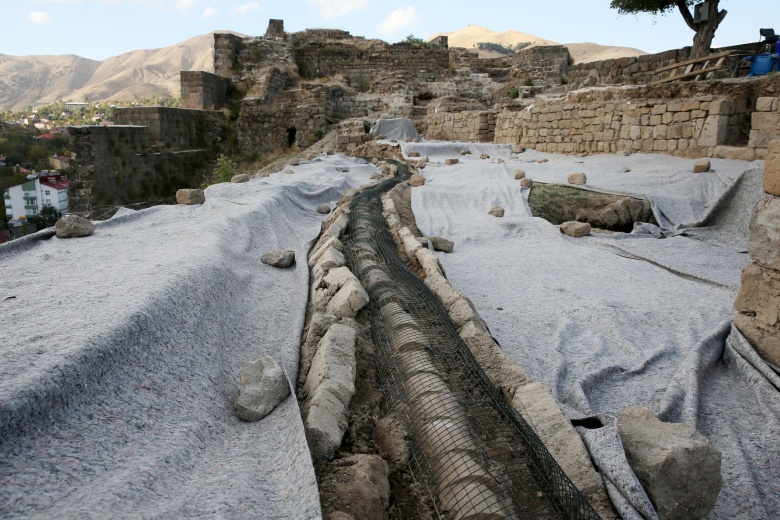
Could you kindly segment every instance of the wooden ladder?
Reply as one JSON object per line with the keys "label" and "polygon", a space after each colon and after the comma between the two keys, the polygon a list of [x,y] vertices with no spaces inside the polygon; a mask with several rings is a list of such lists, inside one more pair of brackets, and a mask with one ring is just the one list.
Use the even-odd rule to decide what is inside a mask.
{"label": "wooden ladder", "polygon": [[[731,55],[733,51],[726,51],[699,58],[692,59],[658,68],[652,73],[656,74],[672,70],[671,74],[666,78],[654,82],[651,84],[660,84],[683,79],[694,78],[694,81],[699,81],[711,78],[714,72],[721,70],[727,58]],[[684,71],[678,72],[683,67]]]}

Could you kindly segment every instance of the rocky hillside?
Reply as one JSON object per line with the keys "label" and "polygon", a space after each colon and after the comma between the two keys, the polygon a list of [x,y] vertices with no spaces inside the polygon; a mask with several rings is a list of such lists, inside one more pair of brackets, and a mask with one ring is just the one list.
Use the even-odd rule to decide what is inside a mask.
{"label": "rocky hillside", "polygon": [[172,46],[159,49],[131,51],[99,62],[72,55],[52,56],[31,56],[19,57],[0,54],[0,109],[20,109],[27,105],[40,106],[60,100],[82,101],[86,100],[133,100],[152,96],[179,97],[179,72],[183,70],[198,70],[213,71],[213,33],[207,33],[187,40]]}
{"label": "rocky hillside", "polygon": [[[461,47],[477,51],[481,57],[487,58],[492,57],[501,57],[499,53],[487,50],[480,50],[475,47],[479,42],[489,42],[496,43],[509,47],[513,47],[519,43],[530,42],[531,46],[552,45],[560,45],[557,42],[526,33],[515,31],[496,32],[477,25],[470,25],[453,33],[440,32],[428,39],[430,41],[439,36],[445,35],[449,37],[449,45],[453,47]],[[565,44],[576,63],[596,61],[615,58],[642,55],[647,53],[638,49],[624,47],[606,46],[590,43]]]}

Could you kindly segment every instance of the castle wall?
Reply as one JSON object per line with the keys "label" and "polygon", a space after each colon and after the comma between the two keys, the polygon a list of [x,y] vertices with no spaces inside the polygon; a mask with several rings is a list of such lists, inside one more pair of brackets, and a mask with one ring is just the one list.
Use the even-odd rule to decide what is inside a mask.
{"label": "castle wall", "polygon": [[184,150],[206,148],[217,142],[222,134],[222,113],[217,111],[193,110],[163,107],[140,107],[124,108],[116,107],[114,111],[114,121],[116,125],[131,126],[143,126],[149,128],[150,140],[149,146],[165,149]]}
{"label": "castle wall", "polygon": [[551,153],[599,153],[623,150],[639,152],[656,152],[682,156],[720,156],[750,160],[763,158],[768,140],[780,137],[780,115],[771,110],[774,104],[755,101],[757,92],[752,84],[711,89],[705,84],[676,84],[659,87],[645,87],[583,91],[564,97],[537,97],[531,107],[507,106],[497,116],[495,138],[496,143],[513,143]]}
{"label": "castle wall", "polygon": [[202,71],[180,71],[181,101],[183,109],[206,110],[220,110],[224,105],[228,83],[227,79],[217,75]]}
{"label": "castle wall", "polygon": [[71,150],[77,155],[73,163],[74,170],[70,178],[69,199],[70,212],[95,219],[110,217],[118,206],[173,197],[178,188],[195,187],[195,175],[205,167],[209,158],[205,150],[193,150],[173,152],[152,152],[154,139],[148,126],[110,126],[78,126],[68,128],[71,135]]}

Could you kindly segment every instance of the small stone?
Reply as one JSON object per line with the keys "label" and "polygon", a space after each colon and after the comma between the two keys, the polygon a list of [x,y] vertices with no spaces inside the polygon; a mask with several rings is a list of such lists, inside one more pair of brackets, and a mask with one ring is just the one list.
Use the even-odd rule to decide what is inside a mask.
{"label": "small stone", "polygon": [[251,179],[250,178],[248,174],[239,174],[232,177],[231,180],[232,183],[243,183],[247,182]]}
{"label": "small stone", "polygon": [[500,206],[496,205],[495,205],[490,208],[490,209],[488,213],[492,216],[497,217],[503,217],[505,212],[504,208]]}
{"label": "small stone", "polygon": [[446,165],[453,165],[458,163],[460,161],[457,159],[446,159],[444,163]]}
{"label": "small stone", "polygon": [[239,395],[234,408],[239,419],[249,422],[257,421],[265,417],[278,405],[291,395],[290,387],[284,372],[277,362],[271,356],[265,356],[240,368],[240,386]]}
{"label": "small stone", "polygon": [[453,250],[455,244],[451,241],[438,236],[430,238],[432,245],[433,243],[434,250],[441,251],[447,253],[451,253]]}
{"label": "small stone", "polygon": [[618,421],[618,432],[624,447],[627,460],[650,498],[661,520],[691,520],[704,518],[712,509],[722,488],[721,465],[721,453],[702,435],[693,427],[684,424],[660,422],[649,408],[631,407],[622,412]]}
{"label": "small stone", "polygon": [[297,166],[300,164],[300,160],[297,158],[293,158],[289,161],[288,166]]}
{"label": "small stone", "polygon": [[62,239],[82,237],[88,236],[93,234],[95,230],[95,225],[87,219],[74,214],[69,214],[56,222],[55,227],[57,237]]}
{"label": "small stone", "polygon": [[518,145],[513,145],[512,149],[512,153],[518,154],[523,153],[527,150],[526,149],[524,146]]}
{"label": "small stone", "polygon": [[425,180],[423,176],[419,174],[415,173],[410,177],[409,182],[410,186],[414,187],[418,187],[423,185],[425,184]]}
{"label": "small stone", "polygon": [[270,265],[274,267],[287,268],[295,263],[295,255],[294,251],[275,249],[265,254],[261,257],[261,261],[266,264]]}
{"label": "small stone", "polygon": [[187,205],[203,204],[205,201],[205,195],[203,190],[199,189],[181,189],[176,192],[176,197],[177,203]]}
{"label": "small stone", "polygon": [[327,204],[322,204],[317,206],[316,211],[320,214],[329,214],[331,211],[331,207]]}
{"label": "small stone", "polygon": [[569,175],[567,180],[569,184],[579,185],[583,185],[587,183],[587,178],[584,173],[578,172],[580,173],[574,173]]}
{"label": "small stone", "polygon": [[485,153],[481,154],[479,158],[484,160],[485,159],[490,159],[490,156],[487,154],[483,154]]}
{"label": "small stone", "polygon": [[419,158],[421,154],[420,153],[419,151],[412,151],[407,154],[410,157]]}
{"label": "small stone", "polygon": [[711,162],[707,159],[698,159],[694,162],[693,173],[700,173],[709,172],[711,167]]}
{"label": "small stone", "polygon": [[286,175],[291,175],[295,173],[293,170],[289,169],[285,169],[282,173]]}
{"label": "small stone", "polygon": [[547,159],[539,159],[541,160],[536,161],[541,164],[542,163],[546,163],[550,161]]}
{"label": "small stone", "polygon": [[585,223],[576,221],[569,221],[561,224],[560,227],[560,231],[565,234],[569,236],[575,237],[579,237],[588,236],[591,231],[591,226],[589,223]]}
{"label": "small stone", "polygon": [[531,188],[533,185],[533,180],[529,178],[524,178],[520,180],[520,184],[521,188]]}
{"label": "small stone", "polygon": [[460,150],[460,155],[463,156],[470,155],[471,153],[471,151],[467,149],[464,149]]}
{"label": "small stone", "polygon": [[495,158],[490,161],[494,164],[503,164],[504,162],[504,160],[500,158]]}
{"label": "small stone", "polygon": [[616,151],[616,155],[626,157],[631,155],[631,152],[627,150],[622,150],[617,152]]}
{"label": "small stone", "polygon": [[526,174],[525,171],[521,170],[516,170],[515,173],[514,178],[517,180],[521,180],[526,178]]}
{"label": "small stone", "polygon": [[627,167],[625,166],[621,168],[621,172],[626,173],[630,172],[631,170]]}
{"label": "small stone", "polygon": [[383,135],[381,134],[375,137],[376,140],[384,140],[386,137]]}
{"label": "small stone", "polygon": [[335,171],[345,173],[350,171],[350,168],[348,167],[337,167],[336,166]]}

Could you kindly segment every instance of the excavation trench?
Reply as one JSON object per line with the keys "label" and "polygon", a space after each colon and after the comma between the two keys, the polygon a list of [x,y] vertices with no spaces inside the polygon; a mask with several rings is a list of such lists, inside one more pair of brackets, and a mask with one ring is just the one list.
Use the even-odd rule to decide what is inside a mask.
{"label": "excavation trench", "polygon": [[555,518],[600,518],[586,499],[568,478],[530,427],[504,400],[460,337],[443,306],[437,298],[398,256],[395,242],[382,212],[382,194],[408,178],[408,170],[399,163],[400,178],[388,180],[355,196],[350,204],[349,223],[344,243],[347,262],[370,296],[370,302],[363,312],[367,315],[376,350],[376,372],[382,392],[381,406],[382,414],[400,419],[409,433],[410,471],[415,480],[427,490],[439,515],[446,519]]}

